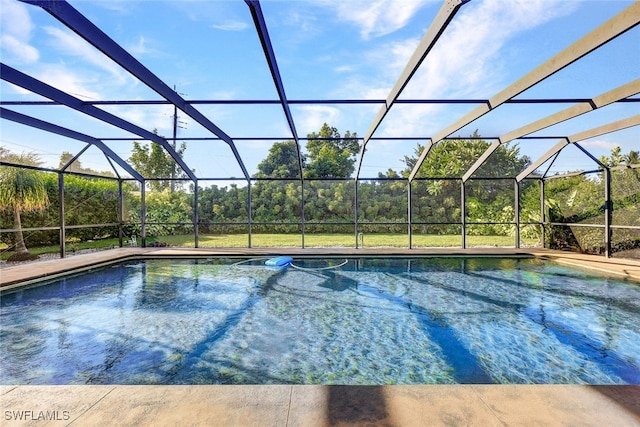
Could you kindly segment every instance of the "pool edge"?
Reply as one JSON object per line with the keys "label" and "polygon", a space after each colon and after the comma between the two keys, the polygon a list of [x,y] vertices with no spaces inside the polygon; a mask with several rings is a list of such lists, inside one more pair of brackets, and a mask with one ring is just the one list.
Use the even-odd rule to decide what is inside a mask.
{"label": "pool edge", "polygon": [[370,249],[335,248],[260,248],[250,249],[244,248],[222,249],[170,248],[117,248],[59,259],[22,264],[0,269],[0,291],[4,292],[32,285],[40,281],[120,262],[148,258],[196,258],[220,256],[270,256],[275,255],[340,257],[345,256],[388,257],[441,257],[445,256],[460,257],[533,257],[552,261],[640,283],[640,260],[617,258],[606,258],[599,256],[542,249],[486,248],[452,249],[417,249],[374,248]]}

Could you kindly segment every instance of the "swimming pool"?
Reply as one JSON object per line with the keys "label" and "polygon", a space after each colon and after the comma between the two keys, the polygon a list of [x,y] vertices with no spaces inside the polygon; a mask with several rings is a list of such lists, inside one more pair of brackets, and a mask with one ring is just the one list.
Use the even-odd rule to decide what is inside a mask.
{"label": "swimming pool", "polygon": [[266,267],[263,260],[216,259],[131,261],[59,279],[36,287],[4,293],[1,300],[0,325],[0,377],[2,384],[420,384],[489,383],[640,384],[640,285],[600,277],[535,259],[449,258],[296,259],[289,268]]}

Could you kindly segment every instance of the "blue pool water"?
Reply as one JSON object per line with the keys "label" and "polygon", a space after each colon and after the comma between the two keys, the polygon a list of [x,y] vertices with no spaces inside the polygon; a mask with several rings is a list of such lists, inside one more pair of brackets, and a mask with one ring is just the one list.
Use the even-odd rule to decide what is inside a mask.
{"label": "blue pool water", "polygon": [[264,266],[264,260],[152,260],[123,263],[49,282],[45,285],[2,294],[0,316],[0,381],[4,384],[410,384],[489,383],[640,384],[640,285],[596,276],[533,259],[453,258],[409,259],[383,259],[295,259],[293,265],[283,269]]}

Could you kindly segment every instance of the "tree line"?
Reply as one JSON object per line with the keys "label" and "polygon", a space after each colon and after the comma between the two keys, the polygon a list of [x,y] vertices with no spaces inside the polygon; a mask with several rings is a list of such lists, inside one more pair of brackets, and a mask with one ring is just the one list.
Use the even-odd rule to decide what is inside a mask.
{"label": "tree line", "polygon": [[[348,131],[343,134],[325,123],[317,133],[309,134],[304,152],[300,152],[294,141],[275,142],[258,166],[251,188],[245,185],[207,186],[198,190],[198,217],[201,233],[246,232],[248,201],[251,197],[252,232],[298,232],[302,215],[308,232],[337,233],[352,232],[356,208],[360,230],[367,233],[384,232],[406,233],[408,217],[408,178],[424,147],[418,144],[413,153],[404,157],[405,168],[399,173],[390,169],[373,180],[362,180],[356,185],[352,177],[360,147],[357,135]],[[469,137],[443,141],[433,147],[411,185],[411,210],[416,232],[430,234],[461,234],[461,177],[491,144],[476,133]],[[467,235],[514,235],[514,177],[530,164],[530,160],[521,154],[517,144],[509,144],[495,151],[486,163],[475,172],[465,185]],[[193,183],[190,188],[172,178],[185,177],[172,158],[157,144],[142,144],[134,142],[129,162],[149,180],[145,201],[147,213],[147,236],[193,233]],[[2,228],[55,226],[59,224],[58,174],[3,166],[0,170],[0,192]],[[604,183],[600,177],[580,175],[574,177],[548,180],[545,186],[545,206],[547,219],[557,222],[585,222],[603,223]],[[87,224],[108,224],[118,222],[118,184],[112,179],[65,175],[65,224],[69,226]],[[637,209],[640,187],[637,168],[615,172],[613,181],[614,211],[619,225],[640,225]],[[536,181],[525,180],[520,187],[520,218],[522,223],[540,223],[540,187]],[[124,183],[125,231],[127,235],[140,233],[141,197],[137,184]],[[117,236],[117,226],[73,228],[66,233],[68,237],[83,240]],[[638,163],[638,152],[632,151],[625,155],[617,148],[600,160],[608,166]],[[16,180],[27,186],[28,180],[18,174],[38,177],[36,187],[44,188],[44,193],[22,196],[7,184]],[[0,148],[0,160],[37,166],[40,162],[35,155],[17,155]],[[57,231],[30,232],[30,244],[36,246],[58,243]],[[22,239],[16,234],[2,233],[2,241],[17,248]],[[539,226],[522,226],[525,237],[537,237],[542,232]],[[560,247],[579,237],[560,234],[554,237]],[[84,167],[76,160],[70,169],[83,174],[98,173]],[[70,153],[62,153],[60,165],[65,165],[72,157]],[[601,240],[596,233],[589,244],[596,248]],[[177,151],[182,155],[187,148],[184,143]],[[634,242],[632,233],[624,239]],[[359,204],[355,205],[356,190]]]}

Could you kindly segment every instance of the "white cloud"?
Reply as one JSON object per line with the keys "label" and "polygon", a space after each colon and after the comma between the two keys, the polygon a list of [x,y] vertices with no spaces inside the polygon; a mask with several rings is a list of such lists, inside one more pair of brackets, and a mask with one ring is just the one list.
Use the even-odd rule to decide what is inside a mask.
{"label": "white cloud", "polygon": [[[365,58],[354,58],[353,62],[341,63],[331,68],[335,73],[349,73],[347,77],[340,76],[340,85],[333,90],[330,95],[337,98],[349,98],[360,97],[366,99],[386,99],[393,84],[400,74],[419,41],[414,39],[385,43],[373,50],[361,53]],[[379,107],[374,107],[375,112]],[[336,62],[334,58],[331,62]]]}
{"label": "white cloud", "polygon": [[298,28],[301,34],[310,33],[316,33],[318,30],[319,22],[316,16],[307,13],[303,13],[298,10],[289,11],[286,20],[287,24]]}
{"label": "white cloud", "polygon": [[100,1],[94,2],[95,5],[105,9],[106,10],[124,15],[134,13],[136,4],[130,0],[112,0],[108,1]]}
{"label": "white cloud", "polygon": [[[172,124],[173,108],[167,105],[156,108],[144,108],[133,106],[113,106],[109,108],[110,112],[128,121],[148,130],[157,129],[159,135],[170,137],[173,129]],[[184,115],[179,114],[180,121],[184,122],[188,120]]]}
{"label": "white cloud", "polygon": [[317,132],[322,127],[323,123],[337,123],[341,114],[340,110],[336,108],[327,106],[302,106],[298,109],[298,113],[296,116],[296,126],[300,135],[305,135],[312,132]]}
{"label": "white cloud", "polygon": [[3,34],[0,38],[0,44],[3,50],[8,51],[18,62],[25,63],[33,63],[38,61],[39,57],[39,53],[37,49],[27,43],[23,42],[8,34]]}
{"label": "white cloud", "polygon": [[210,93],[209,98],[211,99],[228,100],[232,100],[237,98],[238,96],[234,88],[229,88],[229,89],[214,91]]}
{"label": "white cloud", "polygon": [[360,29],[360,34],[363,39],[367,39],[372,36],[377,37],[389,34],[404,27],[407,23],[421,7],[433,0],[352,0],[348,1],[340,0],[326,0],[321,2],[323,5],[336,8],[339,19],[356,24]]}
{"label": "white cloud", "polygon": [[410,38],[408,39],[396,40],[385,43],[375,50],[367,53],[368,61],[372,64],[383,65],[382,71],[389,84],[389,90],[393,82],[394,83],[405,67],[408,61],[414,52],[420,41],[418,38]]}
{"label": "white cloud", "polygon": [[150,53],[156,54],[158,51],[150,48],[148,41],[145,37],[141,35],[138,39],[136,43],[131,45],[127,48],[128,52],[139,57],[146,55]]}
{"label": "white cloud", "polygon": [[334,70],[335,72],[340,73],[352,72],[352,71],[356,70],[356,66],[352,65],[341,65],[334,68]]}
{"label": "white cloud", "polygon": [[16,37],[24,39],[28,39],[30,37],[33,30],[33,25],[26,5],[23,4],[14,0],[0,0],[2,12],[0,15],[0,22],[2,25],[2,31],[11,34]]}
{"label": "white cloud", "polygon": [[36,95],[32,92],[19,86],[6,82],[2,82],[3,87],[0,89],[0,93],[6,94],[11,93],[18,94],[25,97],[26,98],[30,96],[39,96],[37,95]]}
{"label": "white cloud", "polygon": [[500,67],[496,69],[502,49],[509,40],[522,33],[549,21],[559,15],[565,14],[568,8],[557,0],[513,0],[508,2],[497,0],[487,0],[476,4],[469,3],[454,20],[424,64],[421,71],[422,79],[417,86],[423,87],[421,96],[441,96],[445,94],[465,95],[481,86],[499,88],[503,83],[500,74]]}
{"label": "white cloud", "polygon": [[2,30],[0,37],[0,44],[3,56],[7,55],[16,61],[22,63],[31,63],[36,62],[39,58],[39,53],[37,49],[29,44],[30,39],[33,31],[33,25],[27,7],[23,4],[19,2],[10,0],[0,0],[0,7],[2,11],[0,15],[0,27]]}
{"label": "white cloud", "polygon": [[233,20],[230,20],[220,24],[213,24],[212,26],[213,28],[225,31],[241,31],[245,30],[249,25],[245,22]]}
{"label": "white cloud", "polygon": [[[505,75],[501,56],[506,43],[513,38],[575,8],[575,2],[564,2],[557,0],[514,0],[509,2],[497,0],[488,0],[480,2],[467,4],[457,15],[403,92],[403,98],[458,98],[482,95],[492,96],[505,86]],[[419,135],[425,133],[426,125],[434,119],[434,109],[416,105],[403,108],[400,114],[395,115],[394,120],[385,122],[385,128],[380,130],[385,134],[396,133],[398,129],[403,129],[405,135]],[[390,64],[405,63],[413,52],[408,52],[410,45],[415,49],[416,42],[409,40],[404,44],[399,43],[387,52],[397,60],[389,60]],[[449,124],[446,118],[441,128]]]}
{"label": "white cloud", "polygon": [[96,100],[101,99],[99,93],[90,88],[95,85],[96,81],[85,73],[81,72],[75,72],[64,64],[55,64],[53,65],[45,65],[40,68],[35,77],[48,84],[71,95],[84,100]]}
{"label": "white cloud", "polygon": [[67,55],[81,58],[88,63],[93,65],[107,72],[120,83],[124,83],[126,72],[118,65],[83,39],[82,39],[75,34],[56,27],[44,27],[44,29],[51,37],[50,44],[56,50]]}

